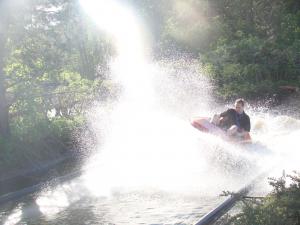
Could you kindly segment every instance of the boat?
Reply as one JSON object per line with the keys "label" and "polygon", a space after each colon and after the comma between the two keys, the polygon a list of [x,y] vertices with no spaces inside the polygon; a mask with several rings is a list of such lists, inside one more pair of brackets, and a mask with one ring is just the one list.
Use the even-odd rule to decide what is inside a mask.
{"label": "boat", "polygon": [[242,144],[251,143],[251,136],[249,132],[244,132],[242,136],[238,135],[234,135],[234,136],[226,134],[228,133],[222,129],[214,124],[210,122],[210,118],[208,117],[196,117],[191,120],[191,125],[200,131],[205,133],[209,133],[220,137],[225,140],[231,142],[238,143]]}

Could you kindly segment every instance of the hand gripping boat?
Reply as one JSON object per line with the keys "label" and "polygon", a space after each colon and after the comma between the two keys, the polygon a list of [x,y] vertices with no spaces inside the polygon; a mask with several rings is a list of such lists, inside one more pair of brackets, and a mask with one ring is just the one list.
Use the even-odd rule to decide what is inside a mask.
{"label": "hand gripping boat", "polygon": [[210,118],[206,117],[198,117],[193,119],[192,118],[191,125],[202,132],[209,133],[219,136],[224,139],[228,141],[239,143],[251,143],[251,137],[249,133],[250,132],[243,132],[245,133],[241,136],[239,135],[231,136],[226,133],[227,132],[223,130],[214,124],[210,122]]}

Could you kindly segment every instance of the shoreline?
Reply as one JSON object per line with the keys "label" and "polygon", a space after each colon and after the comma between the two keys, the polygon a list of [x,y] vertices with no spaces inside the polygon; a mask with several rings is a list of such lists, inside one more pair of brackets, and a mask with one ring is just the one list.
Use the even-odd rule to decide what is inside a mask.
{"label": "shoreline", "polygon": [[42,166],[36,167],[29,167],[23,170],[17,170],[13,171],[11,175],[2,176],[0,179],[0,197],[1,197],[9,193],[18,191],[25,188],[41,183],[45,182],[52,177],[56,177],[57,174],[51,175],[51,171],[58,173],[59,169],[65,166],[70,166],[72,171],[72,167],[77,168],[75,167],[81,165],[76,155],[71,153],[67,153],[54,160],[44,161]]}

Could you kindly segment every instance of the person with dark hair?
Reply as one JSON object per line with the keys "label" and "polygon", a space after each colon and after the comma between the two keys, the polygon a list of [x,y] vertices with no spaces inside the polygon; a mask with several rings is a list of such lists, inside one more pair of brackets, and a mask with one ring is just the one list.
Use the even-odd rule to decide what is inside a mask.
{"label": "person with dark hair", "polygon": [[250,121],[250,117],[245,113],[244,108],[246,104],[246,102],[242,99],[237,99],[235,102],[235,107],[227,110],[218,115],[214,115],[214,116],[211,121],[211,123],[215,124],[217,126],[226,131],[229,136],[244,136],[250,132],[251,126]]}

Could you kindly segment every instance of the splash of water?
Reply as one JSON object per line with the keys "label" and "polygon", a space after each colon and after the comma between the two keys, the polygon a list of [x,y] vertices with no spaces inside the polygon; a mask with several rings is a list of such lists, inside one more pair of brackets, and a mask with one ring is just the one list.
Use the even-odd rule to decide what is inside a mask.
{"label": "splash of water", "polygon": [[[166,62],[162,65],[150,63],[145,55],[144,49],[147,44],[142,38],[139,24],[129,8],[114,1],[106,4],[102,1],[81,1],[86,10],[97,22],[106,31],[113,35],[117,48],[118,56],[111,64],[112,75],[121,83],[124,89],[123,95],[108,117],[111,124],[105,126],[110,128],[103,145],[99,146],[101,154],[91,160],[99,162],[100,166],[86,174],[86,182],[92,191],[101,195],[116,187],[126,188],[151,187],[168,190],[211,191],[213,185],[220,193],[220,189],[227,181],[221,178],[222,174],[212,179],[210,174],[219,172],[208,166],[205,157],[205,151],[215,152],[216,148],[224,143],[220,140],[214,140],[208,144],[200,143],[197,138],[200,134],[190,126],[186,115],[191,113],[189,109],[194,108],[201,103],[201,114],[209,114],[211,110],[209,106],[209,82],[202,77],[190,60],[184,61]],[[100,130],[103,125],[97,116],[102,109],[97,108],[93,113],[92,120],[100,122],[93,122],[94,130]],[[95,177],[99,177],[99,182],[95,181]],[[116,14],[120,17],[111,16]]]}
{"label": "splash of water", "polygon": [[[123,93],[118,103],[108,107],[97,107],[91,110],[90,117],[94,130],[106,134],[99,137],[101,143],[98,147],[100,153],[93,157],[87,164],[92,165],[94,161],[97,165],[84,176],[87,187],[97,195],[108,195],[115,188],[135,188],[152,187],[170,191],[194,191],[209,195],[218,195],[223,189],[234,189],[241,186],[245,181],[260,171],[279,163],[282,156],[282,150],[286,147],[285,143],[290,137],[281,133],[278,139],[278,143],[272,141],[277,134],[268,131],[266,136],[262,130],[267,129],[266,118],[260,119],[254,111],[251,116],[254,120],[254,138],[261,143],[251,148],[251,154],[238,146],[233,146],[215,137],[199,133],[189,125],[188,118],[194,113],[206,116],[216,112],[216,107],[210,97],[210,84],[208,80],[202,77],[197,68],[197,63],[190,60],[172,60],[154,64],[148,59],[146,49],[147,41],[142,34],[145,33],[132,8],[117,1],[98,1],[89,0],[81,1],[81,5],[100,27],[113,37],[118,55],[111,63],[112,76],[123,86]],[[261,155],[262,148],[268,151],[276,151],[277,159],[265,164],[266,156]],[[271,126],[279,124],[272,120]],[[271,128],[276,131],[285,129]],[[195,108],[199,108],[199,112],[195,112]],[[253,154],[256,150],[260,154]]]}

